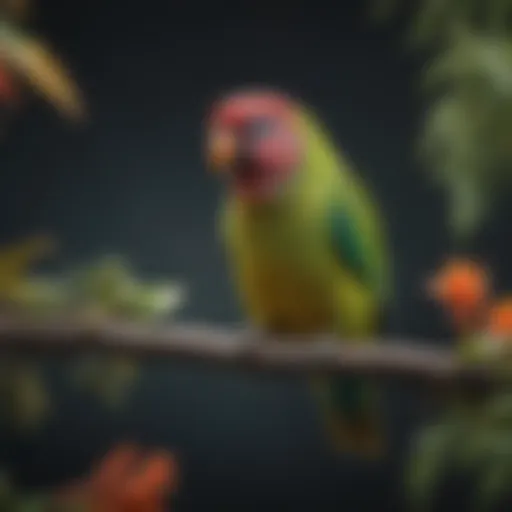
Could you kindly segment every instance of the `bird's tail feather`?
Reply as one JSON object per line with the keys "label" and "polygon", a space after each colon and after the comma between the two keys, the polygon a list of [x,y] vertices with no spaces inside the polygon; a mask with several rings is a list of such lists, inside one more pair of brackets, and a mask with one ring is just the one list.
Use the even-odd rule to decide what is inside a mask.
{"label": "bird's tail feather", "polygon": [[375,389],[368,383],[357,377],[317,377],[312,380],[313,389],[320,406],[322,418],[330,446],[336,451],[350,453],[370,459],[377,459],[383,455],[384,447],[384,437],[378,409],[378,398]]}

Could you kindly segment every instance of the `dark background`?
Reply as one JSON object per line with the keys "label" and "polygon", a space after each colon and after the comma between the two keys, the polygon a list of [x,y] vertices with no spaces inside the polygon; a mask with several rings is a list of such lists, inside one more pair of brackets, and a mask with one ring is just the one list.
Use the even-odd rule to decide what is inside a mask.
{"label": "dark background", "polygon": [[[446,333],[438,312],[422,298],[420,281],[439,261],[449,245],[443,224],[443,199],[416,165],[412,148],[424,101],[414,83],[422,62],[407,54],[398,29],[378,30],[365,18],[364,2],[327,5],[261,1],[230,3],[156,0],[92,0],[85,2],[50,0],[40,2],[35,24],[69,63],[91,102],[92,123],[84,129],[72,129],[41,102],[33,101],[11,128],[0,151],[2,186],[0,190],[1,238],[6,241],[40,229],[52,231],[62,242],[59,264],[71,264],[106,251],[128,254],[143,274],[175,275],[189,285],[191,297],[182,317],[220,324],[241,320],[227,281],[221,255],[214,238],[213,221],[217,198],[216,183],[204,172],[200,152],[202,115],[212,98],[224,89],[251,83],[272,84],[298,95],[315,108],[339,142],[375,188],[391,227],[399,289],[398,314],[392,329],[403,336],[439,338]],[[401,477],[407,443],[424,409],[424,401],[416,390],[392,389],[391,460],[372,468],[326,452],[305,384],[297,379],[274,378],[171,363],[151,365],[124,412],[112,414],[90,399],[65,390],[57,393],[59,414],[37,438],[5,437],[1,456],[21,484],[50,486],[80,474],[112,444],[129,437],[143,443],[173,448],[180,457],[184,475],[176,510],[296,510],[398,511],[404,508]],[[496,266],[508,246],[500,228],[492,228],[479,246]]]}

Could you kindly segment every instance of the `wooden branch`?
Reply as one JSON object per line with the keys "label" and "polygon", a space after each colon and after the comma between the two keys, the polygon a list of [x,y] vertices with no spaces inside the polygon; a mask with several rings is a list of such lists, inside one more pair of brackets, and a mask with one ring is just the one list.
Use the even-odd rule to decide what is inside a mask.
{"label": "wooden branch", "polygon": [[221,328],[197,325],[177,325],[160,327],[108,322],[90,324],[66,321],[41,322],[0,318],[0,351],[35,356],[41,355],[68,356],[82,352],[121,353],[143,358],[151,358],[200,361],[250,370],[290,373],[338,373],[363,375],[381,378],[417,380],[432,383],[462,382],[479,385],[487,383],[495,377],[483,368],[468,367],[460,362],[449,349],[434,347],[419,343],[381,340],[375,344],[354,344],[349,342],[341,343],[327,336],[312,338],[269,337],[239,328]]}

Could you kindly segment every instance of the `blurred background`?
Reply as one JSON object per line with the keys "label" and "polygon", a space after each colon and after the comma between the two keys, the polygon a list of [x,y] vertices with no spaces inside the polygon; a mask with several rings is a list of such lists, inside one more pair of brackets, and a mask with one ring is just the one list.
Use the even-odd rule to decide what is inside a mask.
{"label": "blurred background", "polygon": [[[82,88],[90,111],[88,123],[71,127],[43,102],[28,98],[21,115],[10,121],[1,136],[0,241],[6,242],[40,230],[58,238],[61,247],[52,268],[59,268],[106,252],[125,253],[144,276],[173,276],[187,284],[189,299],[180,319],[225,325],[241,321],[213,229],[218,193],[217,184],[204,170],[201,153],[202,117],[215,95],[242,84],[270,84],[291,92],[312,106],[376,192],[390,226],[399,290],[396,312],[390,330],[404,337],[443,340],[449,334],[438,311],[425,300],[421,282],[451,248],[446,222],[446,206],[441,192],[423,175],[414,153],[415,141],[427,105],[417,86],[424,63],[423,55],[406,51],[400,18],[383,28],[373,26],[361,1],[330,4],[319,2],[186,2],[114,0],[75,2],[44,0],[36,4],[32,26],[57,50]],[[332,456],[324,450],[306,384],[299,379],[270,377],[168,362],[148,364],[126,407],[116,413],[54,382],[57,414],[39,433],[28,437],[5,431],[0,447],[0,459],[20,485],[47,487],[80,474],[108,447],[124,438],[171,448],[180,458],[184,485],[175,502],[175,510],[301,510],[405,511],[402,486],[403,463],[411,433],[426,413],[426,403],[416,391],[390,385],[392,458],[384,463],[370,466]],[[495,219],[470,247],[487,258],[505,287],[512,277],[504,266],[512,254],[507,222]],[[436,510],[465,509],[460,489],[453,487]]]}

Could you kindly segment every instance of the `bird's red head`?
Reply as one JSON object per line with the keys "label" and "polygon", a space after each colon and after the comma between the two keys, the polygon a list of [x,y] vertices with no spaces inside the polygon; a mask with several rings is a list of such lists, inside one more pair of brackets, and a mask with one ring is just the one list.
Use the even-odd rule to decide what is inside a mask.
{"label": "bird's red head", "polygon": [[294,174],[300,165],[303,151],[299,121],[295,104],[285,95],[271,91],[250,90],[237,92],[221,99],[214,104],[207,122],[206,137],[206,155],[210,169],[226,176],[236,195],[245,200],[253,202],[260,202],[274,198]]}

